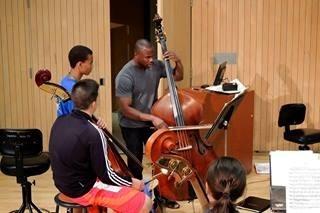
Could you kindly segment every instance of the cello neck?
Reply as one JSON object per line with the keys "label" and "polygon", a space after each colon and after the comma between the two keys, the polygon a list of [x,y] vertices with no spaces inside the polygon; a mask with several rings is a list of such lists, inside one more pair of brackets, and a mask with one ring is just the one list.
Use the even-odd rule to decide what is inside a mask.
{"label": "cello neck", "polygon": [[[119,148],[126,156],[132,160],[142,169],[143,169],[143,165],[142,164],[132,152],[130,151],[120,142],[106,129],[102,129],[104,133],[108,140]],[[94,122],[97,122],[99,120],[93,115],[92,114],[92,118]]]}

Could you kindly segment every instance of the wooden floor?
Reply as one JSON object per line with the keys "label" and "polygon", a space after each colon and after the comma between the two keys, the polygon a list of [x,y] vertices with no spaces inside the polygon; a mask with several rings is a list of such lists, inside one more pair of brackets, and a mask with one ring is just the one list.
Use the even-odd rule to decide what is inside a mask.
{"label": "wooden floor", "polygon": [[[42,175],[38,176],[31,177],[27,180],[31,181],[35,180],[35,185],[32,186],[32,198],[34,203],[39,207],[44,208],[54,213],[55,207],[54,201],[53,199],[57,191],[53,183],[51,170]],[[20,185],[17,184],[15,177],[7,176],[0,172],[0,213],[5,213],[15,209],[18,209],[21,203],[21,190]],[[253,168],[252,171],[247,177],[247,188],[245,193],[243,197],[251,196],[255,196],[269,199],[269,175],[257,175]],[[196,199],[193,203],[184,202],[180,202],[181,208],[176,210],[168,209],[165,211],[169,213],[174,212],[178,213],[187,212],[202,212],[199,204]],[[254,153],[254,162],[268,162],[267,153]],[[147,178],[150,177],[151,169],[147,168],[144,172],[144,176]]]}

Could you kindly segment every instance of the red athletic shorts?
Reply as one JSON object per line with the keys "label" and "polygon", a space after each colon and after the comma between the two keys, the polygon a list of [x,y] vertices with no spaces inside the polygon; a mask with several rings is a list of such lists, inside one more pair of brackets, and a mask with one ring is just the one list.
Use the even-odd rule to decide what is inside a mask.
{"label": "red athletic shorts", "polygon": [[129,187],[120,186],[122,187],[108,185],[101,182],[102,181],[97,181],[89,192],[82,196],[77,198],[72,198],[73,201],[82,205],[87,206],[92,206],[88,208],[89,213],[94,213],[98,212],[98,207],[104,207],[109,208],[116,212],[136,213],[140,211],[144,205],[145,199],[145,195],[144,193]]}

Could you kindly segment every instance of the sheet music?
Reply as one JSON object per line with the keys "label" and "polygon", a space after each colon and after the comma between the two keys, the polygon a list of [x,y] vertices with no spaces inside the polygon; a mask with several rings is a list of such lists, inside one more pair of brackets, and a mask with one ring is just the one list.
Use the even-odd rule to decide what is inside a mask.
{"label": "sheet music", "polygon": [[305,163],[301,163],[300,165],[291,166],[288,171],[288,180],[286,201],[287,205],[287,210],[289,213],[308,212],[320,212],[320,167],[319,160],[309,162]]}
{"label": "sheet music", "polygon": [[283,202],[284,206],[288,213],[313,212],[320,212],[320,165],[319,154],[316,154],[311,151],[274,151],[270,152],[271,186],[271,205],[275,208]]}
{"label": "sheet music", "polygon": [[288,171],[289,167],[298,163],[302,161],[310,161],[318,158],[313,154],[314,153],[310,150],[308,151],[271,151],[270,154],[270,158],[271,170],[272,174],[271,177],[271,181],[272,185],[281,186],[286,186],[288,182]]}

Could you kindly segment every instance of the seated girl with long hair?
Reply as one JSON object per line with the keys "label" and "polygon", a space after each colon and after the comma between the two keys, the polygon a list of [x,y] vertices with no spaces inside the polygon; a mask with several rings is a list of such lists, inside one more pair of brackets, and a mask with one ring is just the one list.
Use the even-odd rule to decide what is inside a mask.
{"label": "seated girl with long hair", "polygon": [[233,213],[238,212],[234,203],[243,193],[245,189],[246,185],[246,172],[244,168],[240,162],[236,159],[231,157],[221,157],[214,162],[209,168],[207,173],[206,184],[206,189],[210,204],[210,208],[208,212],[217,213]]}

